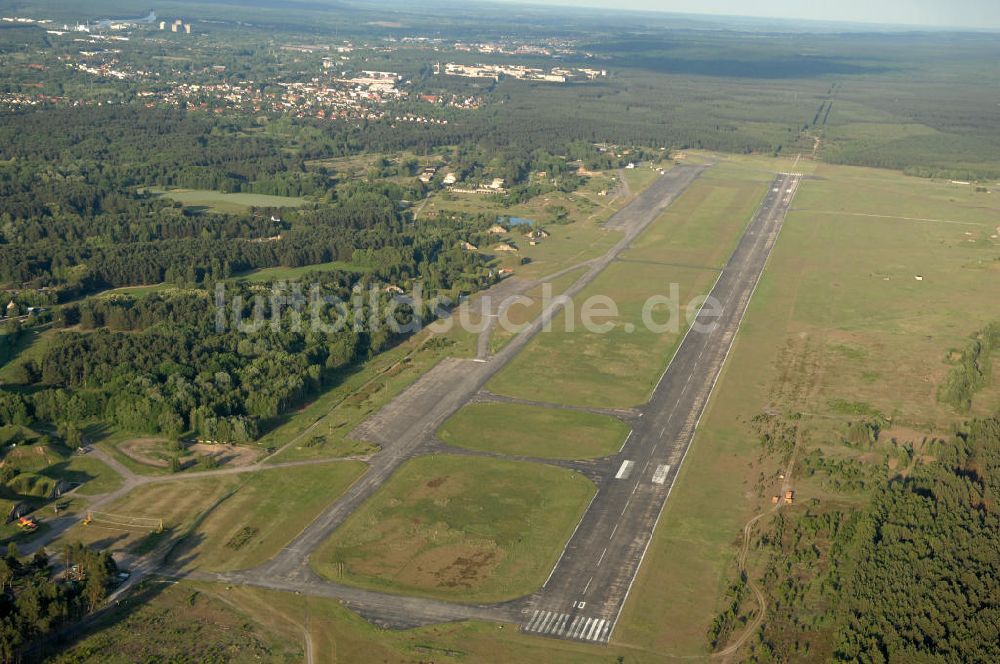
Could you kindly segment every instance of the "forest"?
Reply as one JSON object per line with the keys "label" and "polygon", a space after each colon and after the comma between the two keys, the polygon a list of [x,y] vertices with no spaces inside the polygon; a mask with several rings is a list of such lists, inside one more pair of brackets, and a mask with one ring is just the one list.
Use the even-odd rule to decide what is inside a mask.
{"label": "forest", "polygon": [[109,591],[118,580],[116,576],[118,569],[110,554],[98,552],[79,544],[70,544],[61,552],[68,568],[73,569],[65,573],[66,578],[55,579],[47,554],[40,552],[29,558],[19,558],[15,545],[11,544],[6,554],[0,561],[0,659],[6,662],[19,661],[25,654],[22,649],[38,638],[67,625],[99,607]]}
{"label": "forest", "polygon": [[[865,464],[863,484],[857,484],[857,465],[822,467],[815,457],[806,460],[807,474],[822,472],[839,481],[829,486],[842,495],[867,495],[871,498],[859,507],[835,500],[815,501],[801,508],[781,511],[761,535],[759,545],[766,561],[762,582],[768,601],[768,617],[751,639],[750,662],[792,661],[897,662],[996,662],[1000,657],[1000,544],[995,534],[1000,530],[997,496],[1000,491],[1000,417],[973,420],[949,441],[937,441],[925,450],[934,459],[918,459],[909,473],[878,480],[878,468]],[[721,644],[741,619],[741,604],[748,595],[744,578],[730,589],[731,603],[714,625],[709,639]],[[912,448],[903,459],[914,460]]]}
{"label": "forest", "polygon": [[[273,136],[250,131],[254,123],[155,109],[109,108],[66,111],[59,109],[13,115],[2,127],[0,185],[5,201],[0,228],[0,279],[15,287],[11,296],[20,309],[44,306],[23,323],[27,328],[50,320],[56,328],[74,328],[54,335],[40,356],[15,361],[14,382],[30,390],[5,388],[0,394],[0,422],[7,423],[50,422],[68,444],[81,444],[80,428],[87,422],[103,420],[127,431],[179,436],[186,431],[212,440],[251,443],[279,416],[336,383],[341,372],[389,347],[404,334],[384,325],[351,325],[334,334],[290,325],[291,311],[275,313],[287,324],[240,336],[216,327],[215,286],[228,289],[227,307],[242,301],[240,316],[251,320],[255,300],[270,306],[259,285],[239,280],[238,275],[273,266],[297,267],[338,262],[346,267],[304,274],[302,283],[319,288],[322,295],[348,301],[355,288],[378,293],[376,308],[390,305],[385,285],[407,289],[417,280],[428,297],[441,293],[455,299],[491,284],[488,256],[460,249],[462,241],[485,242],[490,217],[429,218],[414,226],[403,200],[417,198],[421,185],[413,178],[400,182],[378,176],[338,183],[324,170],[306,168],[304,155],[289,153]],[[311,196],[311,202],[297,209],[252,209],[243,214],[191,210],[148,191],[150,186],[179,186]],[[162,283],[176,288],[144,297],[113,294],[95,298],[86,296],[109,288]],[[459,157],[469,171],[483,168],[489,154],[479,150]],[[24,331],[20,322],[11,321],[4,342],[15,345]],[[540,153],[517,169],[543,168]],[[66,132],[48,132],[46,127],[68,125]],[[305,153],[326,154],[320,144]],[[550,158],[551,169],[565,167]]]}
{"label": "forest", "polygon": [[[17,382],[37,388],[30,392],[0,391],[0,424],[29,424],[36,419],[56,424],[64,434],[89,421],[106,421],[132,432],[159,433],[174,437],[188,431],[215,440],[250,443],[278,416],[307,401],[337,382],[342,371],[379,353],[414,330],[406,325],[415,314],[426,323],[442,312],[427,303],[421,311],[382,288],[386,280],[404,284],[419,276],[430,297],[433,293],[476,290],[489,282],[482,256],[456,248],[458,236],[441,229],[437,236],[417,238],[403,228],[365,228],[360,215],[351,217],[362,229],[345,257],[370,261],[373,268],[365,273],[326,269],[303,276],[304,287],[296,296],[290,288],[280,296],[288,299],[314,297],[315,301],[350,302],[356,289],[364,295],[362,315],[346,324],[336,307],[275,306],[277,291],[242,281],[219,282],[223,302],[215,301],[212,288],[165,291],[141,297],[114,295],[64,305],[54,314],[54,325],[75,328],[55,335],[40,358],[19,361],[14,376]],[[240,334],[229,321],[253,321],[256,315],[268,323]],[[309,217],[315,234],[323,233],[325,216]],[[373,210],[370,199],[365,199],[364,210]],[[313,325],[313,315],[325,326]]]}
{"label": "forest", "polygon": [[[403,201],[421,197],[424,188],[414,178],[404,184],[386,179],[385,167],[366,182],[342,183],[323,167],[307,166],[313,159],[392,148],[421,151],[457,143],[452,166],[464,178],[503,177],[509,184],[511,202],[559,188],[570,191],[581,184],[573,162],[595,167],[617,165],[621,158],[601,153],[590,144],[558,138],[548,149],[529,147],[530,135],[513,143],[475,141],[475,137],[446,132],[426,144],[421,134],[364,131],[346,154],[339,151],[343,136],[298,130],[294,155],[272,134],[258,132],[252,119],[219,119],[176,110],[123,108],[54,110],[8,115],[0,130],[0,193],[6,202],[0,214],[0,281],[65,290],[70,297],[104,288],[170,282],[196,284],[263,267],[296,267],[339,260],[350,261],[356,250],[396,248],[406,254],[376,265],[383,279],[413,278],[421,263],[431,263],[464,237],[462,229],[432,224],[415,233],[399,210]],[[259,210],[246,214],[226,214],[189,209],[149,191],[149,187],[176,187],[308,197],[313,201],[298,210]],[[529,183],[531,173],[550,173],[550,184]],[[429,284],[433,288],[452,288],[457,276]],[[467,266],[460,254],[451,254],[461,273]],[[46,132],[51,126],[70,126],[66,132]]]}

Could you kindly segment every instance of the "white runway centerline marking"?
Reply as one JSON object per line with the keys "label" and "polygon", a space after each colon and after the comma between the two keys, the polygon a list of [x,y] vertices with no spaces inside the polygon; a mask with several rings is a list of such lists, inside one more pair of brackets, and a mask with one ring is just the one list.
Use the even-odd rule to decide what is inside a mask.
{"label": "white runway centerline marking", "polygon": [[630,460],[626,460],[622,462],[621,466],[616,474],[615,479],[627,479],[630,475],[634,466],[634,462]]}
{"label": "white runway centerline marking", "polygon": [[669,464],[660,464],[657,468],[653,475],[652,479],[652,483],[661,485],[664,484],[668,474],[671,467]]}

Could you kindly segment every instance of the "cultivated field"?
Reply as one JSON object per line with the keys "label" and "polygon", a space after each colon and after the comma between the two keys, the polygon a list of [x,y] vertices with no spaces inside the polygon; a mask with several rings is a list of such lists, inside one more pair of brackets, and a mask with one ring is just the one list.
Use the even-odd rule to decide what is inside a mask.
{"label": "cultivated field", "polygon": [[498,601],[523,596],[541,586],[596,488],[578,473],[536,464],[442,455],[412,459],[310,556],[312,566],[325,578],[354,585],[443,598],[464,602]]}

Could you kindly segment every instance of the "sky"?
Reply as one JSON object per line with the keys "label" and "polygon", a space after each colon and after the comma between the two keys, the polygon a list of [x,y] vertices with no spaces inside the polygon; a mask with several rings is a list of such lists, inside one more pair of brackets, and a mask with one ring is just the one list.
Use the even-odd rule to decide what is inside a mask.
{"label": "sky", "polygon": [[749,0],[505,0],[540,5],[562,5],[660,11],[680,13],[770,17],[817,20],[947,27],[968,27],[984,29],[1000,29],[1000,0]]}

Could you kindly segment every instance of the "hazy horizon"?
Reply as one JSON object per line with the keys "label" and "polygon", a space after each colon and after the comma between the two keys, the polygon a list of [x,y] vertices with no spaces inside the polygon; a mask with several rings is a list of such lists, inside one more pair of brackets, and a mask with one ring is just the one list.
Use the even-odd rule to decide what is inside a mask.
{"label": "hazy horizon", "polygon": [[943,28],[974,28],[990,30],[1000,29],[1000,4],[992,0],[956,0],[950,3],[944,3],[937,0],[885,0],[877,4],[862,0],[843,0],[835,4],[811,5],[791,0],[758,0],[748,3],[737,0],[704,0],[697,2],[690,0],[499,0],[503,2],[532,5],[618,9],[714,16],[724,16],[859,23],[890,25],[907,25]]}

